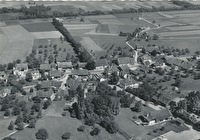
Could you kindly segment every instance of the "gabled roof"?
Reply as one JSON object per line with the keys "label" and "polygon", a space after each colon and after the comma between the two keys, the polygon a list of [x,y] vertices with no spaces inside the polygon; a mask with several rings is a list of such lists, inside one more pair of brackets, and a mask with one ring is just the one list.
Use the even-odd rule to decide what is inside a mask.
{"label": "gabled roof", "polygon": [[118,72],[119,70],[117,65],[113,63],[107,67],[106,70],[108,73]]}
{"label": "gabled roof", "polygon": [[154,51],[154,50],[158,52],[159,50],[158,46],[148,46],[150,47],[145,47],[145,51],[150,52],[150,53]]}
{"label": "gabled roof", "polygon": [[51,88],[51,81],[43,81],[39,84],[41,85],[41,89],[46,89]]}
{"label": "gabled roof", "polygon": [[36,96],[40,97],[41,98],[49,98],[53,95],[53,91],[52,90],[48,91],[44,91],[40,90],[38,92],[37,90]]}
{"label": "gabled roof", "polygon": [[85,67],[87,63],[81,62],[78,63],[80,69],[81,68],[85,68]]}
{"label": "gabled roof", "polygon": [[48,64],[41,64],[40,66],[40,70],[50,70],[51,68],[52,67]]}
{"label": "gabled roof", "polygon": [[148,119],[152,120],[161,121],[166,119],[172,116],[169,110],[167,109],[163,109],[161,110],[151,111],[149,114]]}
{"label": "gabled roof", "polygon": [[58,63],[58,68],[72,68],[73,67],[72,62],[58,62],[57,65]]}
{"label": "gabled roof", "polygon": [[129,73],[130,72],[130,68],[126,65],[121,66],[119,67],[120,71],[122,71],[126,73]]}
{"label": "gabled roof", "polygon": [[51,86],[58,88],[61,86],[62,82],[63,81],[59,81],[53,80],[51,82]]}
{"label": "gabled roof", "polygon": [[16,64],[15,70],[16,69],[17,70],[21,70],[19,71],[23,70],[27,70],[28,68],[28,64],[26,63],[22,63],[20,64]]}
{"label": "gabled roof", "polygon": [[75,79],[68,79],[66,83],[67,85],[70,89],[71,90],[76,90],[80,83],[79,84],[79,80]]}
{"label": "gabled roof", "polygon": [[61,77],[61,71],[57,70],[51,70],[50,72],[50,76],[53,77]]}
{"label": "gabled roof", "polygon": [[95,66],[98,67],[103,66],[107,66],[108,64],[107,60],[105,59],[100,59],[96,61],[95,62]]}
{"label": "gabled roof", "polygon": [[85,76],[89,75],[89,71],[84,69],[81,69],[77,70],[73,70],[71,71],[71,75]]}
{"label": "gabled roof", "polygon": [[118,58],[118,64],[120,65],[125,64],[129,64],[134,65],[134,58],[124,57],[120,57],[122,58]]}
{"label": "gabled roof", "polygon": [[63,97],[67,95],[69,95],[67,88],[66,90],[61,89],[61,90],[58,91],[58,96],[62,96]]}

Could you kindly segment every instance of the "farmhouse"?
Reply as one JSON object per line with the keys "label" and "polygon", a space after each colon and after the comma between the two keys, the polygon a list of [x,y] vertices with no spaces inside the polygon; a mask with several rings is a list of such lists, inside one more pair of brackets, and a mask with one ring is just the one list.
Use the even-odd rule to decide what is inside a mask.
{"label": "farmhouse", "polygon": [[60,99],[62,99],[69,95],[68,90],[69,89],[62,90],[64,89],[62,89],[58,91],[57,97]]}
{"label": "farmhouse", "polygon": [[37,84],[35,84],[34,84],[27,86],[23,86],[24,92],[25,90],[28,94],[32,88],[33,90],[36,85]]}
{"label": "farmhouse", "polygon": [[26,76],[27,71],[28,73],[28,64],[26,63],[22,63],[20,64],[16,64],[16,67],[13,68],[13,71],[14,75],[19,76],[21,78],[25,78]]}
{"label": "farmhouse", "polygon": [[57,62],[58,68],[58,70],[69,69],[71,69],[73,67],[72,62]]}
{"label": "farmhouse", "polygon": [[41,64],[40,66],[40,70],[43,70],[47,72],[51,70],[51,66],[48,64]]}
{"label": "farmhouse", "polygon": [[138,117],[142,120],[143,124],[152,125],[159,123],[164,122],[168,120],[171,120],[173,118],[172,115],[168,109],[164,109],[160,110],[152,111],[148,113],[145,115],[140,116]]}
{"label": "farmhouse", "polygon": [[42,99],[47,100],[48,99],[53,100],[55,97],[55,95],[52,90],[48,91],[44,91],[40,90],[38,92],[37,90],[36,96],[37,96]]}
{"label": "farmhouse", "polygon": [[134,65],[134,60],[135,62],[134,58],[124,57],[120,58],[118,58],[118,61],[117,59],[119,66],[127,65],[130,66]]}
{"label": "farmhouse", "polygon": [[167,106],[168,106],[171,101],[172,100],[168,98],[165,94],[161,94],[159,97],[155,96],[152,97],[152,100],[157,103],[161,105],[166,107]]}
{"label": "farmhouse", "polygon": [[31,73],[33,80],[36,80],[40,78],[41,76],[40,72],[37,70],[33,71],[31,71]]}
{"label": "farmhouse", "polygon": [[88,70],[80,69],[78,70],[73,70],[71,71],[71,75],[76,76],[88,76],[89,75],[89,71]]}
{"label": "farmhouse", "polygon": [[62,81],[52,80],[51,82],[51,86],[57,89],[61,87]]}
{"label": "farmhouse", "polygon": [[114,71],[115,72],[119,75],[119,70],[117,65],[113,63],[112,64],[108,66],[105,70],[105,72],[107,75],[111,75]]}
{"label": "farmhouse", "polygon": [[137,84],[136,81],[134,79],[130,78],[125,78],[127,79],[122,79],[120,80],[118,85],[120,85],[118,86],[124,89],[128,88],[126,87],[138,88],[139,86],[138,82]]}
{"label": "farmhouse", "polygon": [[41,89],[45,91],[48,91],[51,87],[51,81],[43,81],[39,84],[41,85]]}
{"label": "farmhouse", "polygon": [[100,60],[95,61],[96,70],[104,70],[108,65],[108,63],[106,59],[98,59]]}
{"label": "farmhouse", "polygon": [[166,63],[167,64],[171,66],[174,65],[183,69],[188,70],[186,69],[191,69],[192,68],[192,64],[188,62],[186,62],[180,59],[173,57],[165,57]]}
{"label": "farmhouse", "polygon": [[50,75],[53,79],[56,78],[60,78],[61,76],[61,71],[57,70],[52,70],[50,71]]}
{"label": "farmhouse", "polygon": [[126,78],[127,78],[128,74],[130,74],[130,68],[126,65],[121,65],[123,66],[119,66],[119,72],[120,70],[119,74],[121,77]]}

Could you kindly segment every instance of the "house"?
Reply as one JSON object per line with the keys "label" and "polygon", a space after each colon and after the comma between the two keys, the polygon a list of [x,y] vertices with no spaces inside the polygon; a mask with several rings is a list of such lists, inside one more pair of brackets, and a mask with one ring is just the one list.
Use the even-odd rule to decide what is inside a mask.
{"label": "house", "polygon": [[36,96],[37,96],[42,99],[47,100],[48,99],[53,100],[55,97],[55,95],[53,91],[52,90],[46,91],[40,90],[36,92]]}
{"label": "house", "polygon": [[123,66],[119,66],[119,72],[120,70],[119,74],[121,77],[126,78],[128,77],[128,74],[130,74],[130,67],[129,69],[128,65],[121,65]]}
{"label": "house", "polygon": [[51,86],[51,81],[42,81],[41,83],[40,81],[41,89],[45,91],[46,91],[50,90]]}
{"label": "house", "polygon": [[181,68],[185,70],[192,69],[192,65],[193,67],[192,63],[184,61],[180,59],[173,57],[165,57],[166,63],[167,64],[171,66],[174,65]]}
{"label": "house", "polygon": [[143,124],[152,125],[159,123],[166,122],[164,121],[172,120],[173,117],[172,116],[171,112],[167,109],[161,109],[163,110],[158,110],[152,111],[144,115],[138,117],[142,120]]}
{"label": "house", "polygon": [[75,79],[69,78],[66,83],[66,84],[69,89],[70,90],[75,91],[79,85],[79,80]]}
{"label": "house", "polygon": [[121,66],[125,65],[132,66],[133,66],[135,61],[134,58],[126,57],[121,57],[123,58],[118,58],[117,62],[118,60],[118,65]]}
{"label": "house", "polygon": [[118,86],[124,89],[128,88],[126,87],[138,88],[139,86],[138,82],[137,84],[136,81],[134,79],[130,78],[125,78],[127,79],[122,79],[120,80],[118,85],[120,85]]}
{"label": "house", "polygon": [[50,77],[54,78],[52,79],[56,78],[60,78],[62,74],[61,75],[61,71],[57,70],[51,70],[50,73]]}
{"label": "house", "polygon": [[115,72],[116,72],[118,76],[119,74],[119,70],[117,65],[113,63],[112,64],[108,66],[105,70],[105,73],[108,75],[110,75]]}
{"label": "house", "polygon": [[47,72],[51,70],[51,66],[48,64],[40,64],[40,70],[45,70],[43,71]]}
{"label": "house", "polygon": [[40,78],[41,76],[40,72],[37,70],[33,71],[31,71],[31,73],[33,80],[36,80]]}
{"label": "house", "polygon": [[11,90],[7,88],[3,88],[5,89],[1,89],[0,92],[0,97],[5,97],[12,92],[11,91]]}
{"label": "house", "polygon": [[52,80],[51,82],[51,86],[57,89],[59,89],[61,87],[62,81],[60,81]]}
{"label": "house", "polygon": [[78,62],[78,68],[81,69],[85,68],[85,67],[87,63],[82,62]]}
{"label": "house", "polygon": [[28,94],[32,88],[33,90],[36,85],[37,84],[35,84],[34,84],[27,86],[23,86],[24,92],[25,90]]}
{"label": "house", "polygon": [[96,70],[104,70],[108,65],[108,63],[106,59],[98,59],[100,60],[95,61]]}
{"label": "house", "polygon": [[158,46],[148,46],[144,48],[145,50],[145,52],[150,53],[154,53],[152,52],[158,53],[159,51],[159,50]]}
{"label": "house", "polygon": [[62,99],[69,95],[68,90],[69,89],[62,90],[64,89],[62,89],[58,91],[57,97],[60,99]]}
{"label": "house", "polygon": [[0,71],[0,80],[6,81],[7,77],[6,73],[4,71]]}
{"label": "house", "polygon": [[154,102],[163,106],[167,107],[172,100],[168,98],[165,94],[161,94],[160,96],[153,96],[152,99]]}
{"label": "house", "polygon": [[58,68],[58,70],[68,69],[72,69],[73,67],[72,62],[57,62]]}
{"label": "house", "polygon": [[149,66],[147,65],[151,65],[153,62],[151,56],[150,56],[146,54],[142,56],[141,59],[143,64]]}
{"label": "house", "polygon": [[26,76],[27,71],[28,73],[28,64],[26,63],[22,63],[20,64],[16,64],[16,67],[13,68],[13,71],[14,75],[19,76],[21,78],[25,78]]}

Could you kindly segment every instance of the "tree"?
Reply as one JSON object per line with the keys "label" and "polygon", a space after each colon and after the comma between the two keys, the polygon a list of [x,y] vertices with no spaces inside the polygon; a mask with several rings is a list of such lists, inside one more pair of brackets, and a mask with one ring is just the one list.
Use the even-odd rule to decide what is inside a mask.
{"label": "tree", "polygon": [[48,137],[48,131],[47,133],[46,129],[40,128],[42,129],[39,129],[35,135],[36,137],[36,139],[46,140]]}
{"label": "tree", "polygon": [[135,104],[134,110],[137,112],[141,112],[142,108],[142,103],[143,102],[139,101]]}
{"label": "tree", "polygon": [[43,109],[47,109],[51,104],[51,102],[52,101],[49,100],[45,101],[43,105]]}
{"label": "tree", "polygon": [[24,128],[24,123],[22,122],[18,123],[17,124],[17,130],[23,130]]}
{"label": "tree", "polygon": [[119,77],[117,73],[118,72],[114,72],[111,74],[110,81],[109,80],[110,84],[116,85],[119,81]]}
{"label": "tree", "polygon": [[21,111],[19,107],[18,106],[14,106],[16,107],[13,107],[12,114],[16,116],[17,115],[19,115]]}
{"label": "tree", "polygon": [[130,106],[133,102],[134,98],[130,97],[130,95],[127,95],[123,92],[122,91],[123,94],[121,98],[120,99],[121,107],[127,108],[131,107]]}
{"label": "tree", "polygon": [[62,139],[66,140],[70,138],[71,134],[68,132],[66,132],[66,133],[62,135]]}
{"label": "tree", "polygon": [[99,134],[101,130],[97,127],[95,127],[90,133],[92,136],[97,135]]}
{"label": "tree", "polygon": [[21,114],[18,116],[17,117],[15,121],[15,124],[19,124],[19,123],[23,122],[23,118]]}
{"label": "tree", "polygon": [[38,119],[42,117],[42,113],[41,109],[40,109],[36,117],[37,119],[38,117]]}
{"label": "tree", "polygon": [[13,130],[14,128],[14,123],[15,122],[11,121],[8,127],[8,130]]}
{"label": "tree", "polygon": [[31,128],[35,128],[36,120],[37,119],[31,119],[29,122],[29,123],[28,127]]}
{"label": "tree", "polygon": [[94,70],[96,68],[95,63],[95,62],[91,60],[92,61],[87,62],[86,66],[84,67],[89,70]]}
{"label": "tree", "polygon": [[159,36],[155,34],[154,34],[152,38],[154,40],[158,40],[159,38]]}
{"label": "tree", "polygon": [[32,75],[29,71],[26,75],[26,81],[31,82],[33,80]]}
{"label": "tree", "polygon": [[187,101],[186,100],[182,100],[178,102],[178,107],[181,109],[183,109],[187,111]]}
{"label": "tree", "polygon": [[6,109],[4,115],[5,116],[10,116],[10,110],[8,109]]}
{"label": "tree", "polygon": [[85,126],[83,125],[80,126],[76,129],[81,132],[84,132],[85,130]]}

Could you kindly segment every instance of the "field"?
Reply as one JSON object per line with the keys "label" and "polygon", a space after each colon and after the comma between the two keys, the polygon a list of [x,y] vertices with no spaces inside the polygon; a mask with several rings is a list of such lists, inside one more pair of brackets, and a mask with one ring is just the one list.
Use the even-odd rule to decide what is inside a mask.
{"label": "field", "polygon": [[94,52],[103,51],[103,49],[96,44],[91,38],[87,37],[83,37],[81,41],[79,42],[90,52]]}
{"label": "field", "polygon": [[21,24],[21,26],[25,28],[27,31],[32,32],[41,32],[45,31],[43,32],[48,31],[57,31],[52,23],[48,22],[43,22],[39,23],[35,23]]}
{"label": "field", "polygon": [[58,31],[48,31],[46,32],[33,32],[30,34],[34,35],[37,39],[53,38],[59,38],[63,35]]}
{"label": "field", "polygon": [[33,39],[36,38],[28,32],[22,27],[18,25],[16,26],[14,26],[0,27],[0,38],[1,42],[0,49],[1,50],[0,55],[0,63],[6,63],[11,62],[18,59],[23,59],[28,55],[31,53],[33,43]]}

